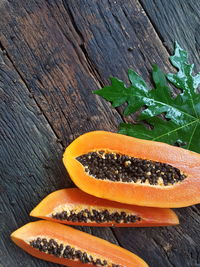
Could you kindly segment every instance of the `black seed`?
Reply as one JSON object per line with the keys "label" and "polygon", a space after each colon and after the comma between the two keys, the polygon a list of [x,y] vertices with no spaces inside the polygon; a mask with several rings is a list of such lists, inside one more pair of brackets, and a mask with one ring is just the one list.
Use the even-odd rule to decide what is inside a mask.
{"label": "black seed", "polygon": [[80,250],[76,250],[78,251],[75,251],[75,256],[78,258],[82,256],[82,252]]}
{"label": "black seed", "polygon": [[[173,184],[173,183],[181,181],[187,177],[183,174],[181,174],[179,170],[168,164],[153,161],[130,157],[128,156],[111,153],[106,153],[103,151],[97,151],[83,155],[77,158],[83,165],[87,165],[86,171],[89,171],[89,175],[93,176],[97,179],[108,179],[114,182],[121,181],[130,183],[139,181],[143,184],[147,179],[151,185],[157,184],[160,176],[163,181],[164,185]],[[105,154],[105,158],[100,157]],[[173,173],[173,180],[171,178]],[[130,162],[130,160],[131,164],[126,164]],[[124,167],[125,161],[126,163]]]}
{"label": "black seed", "polygon": [[39,245],[39,246],[36,247],[41,251],[43,250],[43,245]]}
{"label": "black seed", "polygon": [[57,247],[53,248],[53,254],[57,254],[57,248],[55,248]]}
{"label": "black seed", "polygon": [[51,239],[50,238],[50,243],[54,245],[57,245],[57,242],[55,240]]}
{"label": "black seed", "polygon": [[85,263],[91,262],[90,261],[88,257],[87,256],[85,259]]}
{"label": "black seed", "polygon": [[88,258],[88,262],[92,263],[93,262],[93,258],[90,254],[90,256],[88,256],[87,260]]}
{"label": "black seed", "polygon": [[72,222],[77,222],[78,220],[78,218],[77,217],[73,217],[72,220]]}
{"label": "black seed", "polygon": [[53,249],[53,245],[49,243],[48,246],[48,250],[51,251]]}
{"label": "black seed", "polygon": [[122,219],[124,220],[124,223],[127,223],[128,222],[127,218]]}
{"label": "black seed", "polygon": [[71,247],[70,246],[66,246],[65,250],[66,249],[68,251],[72,250],[71,249]]}
{"label": "black seed", "polygon": [[31,244],[34,248],[38,247],[36,240],[35,240],[31,242]]}
{"label": "black seed", "polygon": [[[83,222],[87,223],[89,221],[96,222],[96,223],[110,222],[120,223],[123,219],[125,223],[130,221],[130,216],[128,215],[124,212],[123,211],[119,213],[120,212],[109,213],[108,209],[101,211],[94,209],[93,208],[91,212],[87,209],[85,209],[81,211],[79,213],[75,214],[75,211],[71,210],[70,213],[73,215],[70,215],[67,219],[68,221],[77,222],[75,221]],[[134,217],[134,221],[137,221],[139,217],[135,216]],[[56,246],[54,242],[55,241],[51,241],[50,244],[54,244]],[[59,214],[56,215],[59,217]],[[82,214],[85,213],[85,215]],[[133,223],[133,218],[132,221]]]}
{"label": "black seed", "polygon": [[36,240],[36,244],[38,248],[39,247],[41,243],[41,241]]}
{"label": "black seed", "polygon": [[48,247],[44,245],[43,248],[43,252],[46,252],[48,249]]}
{"label": "black seed", "polygon": [[65,249],[63,253],[63,254],[67,255],[69,252],[69,250]]}
{"label": "black seed", "polygon": [[87,256],[86,252],[84,252],[83,255],[84,258],[88,257]]}
{"label": "black seed", "polygon": [[99,259],[96,260],[96,265],[101,265],[101,260]]}
{"label": "black seed", "polygon": [[62,251],[64,247],[63,244],[60,244],[59,249]]}
{"label": "black seed", "polygon": [[70,259],[72,257],[68,254],[63,254],[63,257],[66,258]]}

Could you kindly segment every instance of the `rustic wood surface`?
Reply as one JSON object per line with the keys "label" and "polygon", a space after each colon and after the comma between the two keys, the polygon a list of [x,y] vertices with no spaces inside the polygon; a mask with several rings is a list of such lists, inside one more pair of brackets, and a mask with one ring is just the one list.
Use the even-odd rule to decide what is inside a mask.
{"label": "rustic wood surface", "polygon": [[[147,81],[151,81],[149,72],[152,63],[156,63],[166,71],[172,70],[168,60],[169,55],[173,50],[174,39],[178,41],[184,48],[190,51],[191,58],[196,64],[196,69],[200,70],[200,2],[195,0],[168,0],[92,0],[1,0],[0,5],[1,50],[0,55],[0,141],[1,145],[0,156],[1,193],[0,198],[0,213],[1,217],[0,238],[0,267],[37,266],[58,266],[53,264],[33,258],[21,250],[12,243],[9,236],[12,231],[26,223],[33,220],[28,214],[39,201],[49,193],[57,189],[74,186],[64,168],[62,162],[62,154],[65,147],[77,136],[91,130],[106,130],[117,131],[117,126],[120,121],[124,120],[119,109],[111,109],[110,105],[91,92],[108,83],[109,76],[116,76],[127,81],[126,70],[131,67],[143,76]],[[153,267],[200,267],[200,205],[195,206],[176,210],[180,218],[181,225],[174,227],[144,228],[136,229],[132,228],[120,229],[83,227],[81,229],[120,245],[139,255]]]}

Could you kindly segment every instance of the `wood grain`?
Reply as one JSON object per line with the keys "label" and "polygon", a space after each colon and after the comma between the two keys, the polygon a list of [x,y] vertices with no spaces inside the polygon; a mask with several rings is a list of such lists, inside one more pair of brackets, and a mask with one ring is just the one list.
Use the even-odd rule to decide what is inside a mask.
{"label": "wood grain", "polygon": [[185,49],[189,52],[190,57],[189,60],[195,64],[195,70],[199,72],[200,66],[200,60],[199,62],[200,51],[200,1],[192,0],[188,1],[176,0],[177,1],[169,0],[168,1],[162,0],[157,1],[155,0],[150,1],[148,0],[140,0],[141,3],[146,13],[147,14],[160,38],[163,42],[168,51],[173,52],[174,46],[174,41],[176,41]]}
{"label": "wood grain", "polygon": [[[13,230],[32,219],[28,215],[31,209],[46,195],[56,189],[73,186],[65,170],[61,161],[63,149],[76,137],[85,132],[99,129],[115,131],[120,121],[128,119],[122,117],[120,110],[111,109],[110,105],[91,92],[108,83],[109,76],[116,76],[128,82],[126,73],[128,68],[132,68],[142,75],[151,84],[150,72],[152,63],[157,63],[165,71],[173,70],[167,59],[177,32],[178,40],[184,48],[189,48],[193,60],[198,64],[199,43],[198,38],[198,1],[154,1],[140,0],[141,4],[137,1],[107,0],[95,1],[79,0],[23,0],[5,0],[0,3],[1,21],[0,19],[1,39],[0,89],[1,95],[1,129],[0,141],[2,145],[0,161],[1,165],[1,194],[0,198],[3,218],[1,237],[0,266],[57,266],[30,257],[11,243],[9,236]],[[181,220],[181,226],[173,227],[131,229],[89,228],[78,227],[81,229],[120,245],[136,253],[143,258],[152,266],[198,267],[200,263],[200,235],[199,231],[200,219],[200,206],[177,210]],[[175,19],[174,9],[178,15]],[[184,17],[186,9],[189,13]],[[192,45],[192,38],[196,38]]]}
{"label": "wood grain", "polygon": [[1,116],[0,120],[1,128],[0,140],[1,146],[0,158],[1,174],[1,193],[0,197],[1,221],[1,242],[0,259],[2,266],[37,266],[37,260],[30,257],[16,247],[11,241],[9,236],[15,229],[32,220],[28,215],[32,208],[48,193],[60,187],[73,186],[68,178],[61,162],[62,154],[62,146],[57,142],[57,138],[27,89],[24,83],[16,72],[6,55],[1,52],[0,59],[0,77],[1,87],[0,85],[1,101],[0,112]]}
{"label": "wood grain", "polygon": [[[10,10],[4,13],[2,29],[3,29],[2,44],[10,56],[11,60],[22,78],[34,95],[35,100],[49,122],[52,126],[57,136],[61,138],[64,146],[68,144],[76,137],[82,133],[96,129],[109,129],[109,125],[114,125],[113,130],[116,130],[119,119],[115,110],[108,109],[106,104],[101,102],[99,98],[94,95],[90,92],[100,86],[98,82],[91,71],[87,61],[79,45],[80,39],[73,27],[69,17],[62,5],[62,1],[55,1],[53,6],[47,1],[31,1],[21,2],[13,0],[14,4],[5,4],[5,10]],[[56,4],[60,4],[59,8],[65,13],[56,14]],[[61,22],[63,26],[60,26]]]}

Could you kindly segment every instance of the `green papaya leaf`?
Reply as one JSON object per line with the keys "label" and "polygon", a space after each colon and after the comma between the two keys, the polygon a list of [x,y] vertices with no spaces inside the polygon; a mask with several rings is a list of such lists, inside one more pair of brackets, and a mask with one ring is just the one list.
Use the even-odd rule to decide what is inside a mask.
{"label": "green papaya leaf", "polygon": [[[119,133],[139,138],[164,142],[170,144],[174,144],[196,152],[200,153],[200,94],[197,90],[200,83],[200,73],[193,75],[193,64],[188,64],[188,54],[176,42],[175,53],[170,58],[172,65],[177,68],[178,72],[165,75],[157,65],[153,65],[152,77],[154,84],[154,89],[149,88],[145,82],[137,73],[132,70],[128,71],[130,83],[129,87],[126,86],[123,81],[113,77],[111,79],[111,85],[103,87],[103,88],[94,92],[96,94],[111,102],[113,107],[118,107],[124,104],[127,104],[124,110],[124,116],[134,113],[142,108],[142,110],[137,117],[137,124],[133,124],[121,123],[119,129]],[[176,97],[172,97],[172,90],[168,83],[169,82],[182,91]],[[151,126],[151,129],[140,122],[145,121]],[[165,118],[162,118],[161,114],[164,114]]]}

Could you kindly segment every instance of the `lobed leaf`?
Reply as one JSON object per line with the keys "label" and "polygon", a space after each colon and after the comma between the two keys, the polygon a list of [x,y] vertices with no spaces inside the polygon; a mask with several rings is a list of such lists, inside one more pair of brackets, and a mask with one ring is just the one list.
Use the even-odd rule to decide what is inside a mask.
{"label": "lobed leaf", "polygon": [[[197,90],[200,83],[200,73],[193,76],[193,64],[187,64],[188,54],[176,43],[174,55],[170,57],[171,64],[178,69],[177,73],[170,73],[165,75],[157,65],[153,65],[152,77],[154,84],[154,88],[150,89],[143,79],[137,73],[132,70],[127,71],[131,86],[127,87],[124,82],[115,78],[111,78],[111,85],[96,91],[94,93],[99,95],[111,102],[113,107],[117,107],[126,103],[127,105],[124,110],[124,115],[126,116],[136,112],[142,108],[142,110],[137,117],[137,124],[131,124],[121,123],[119,131],[120,133],[143,139],[154,140],[178,145],[183,147],[200,153],[200,139],[198,135],[200,134],[200,95]],[[176,87],[180,89],[181,93],[174,98],[172,96],[172,91],[168,84],[167,80]],[[141,124],[141,121],[145,121],[152,126],[153,129],[150,129]],[[160,114],[164,114],[167,120],[161,118]]]}

